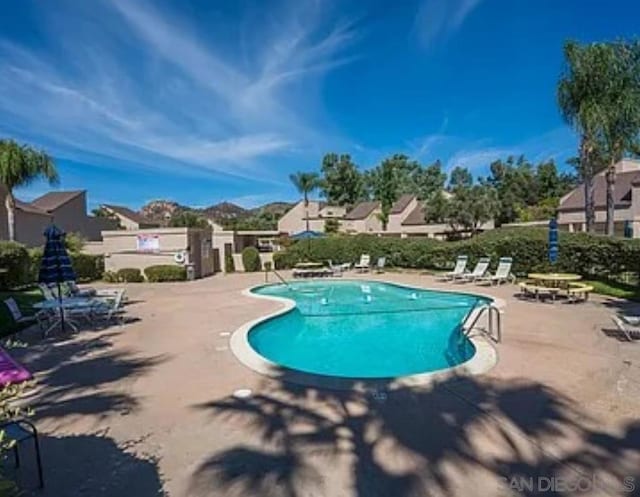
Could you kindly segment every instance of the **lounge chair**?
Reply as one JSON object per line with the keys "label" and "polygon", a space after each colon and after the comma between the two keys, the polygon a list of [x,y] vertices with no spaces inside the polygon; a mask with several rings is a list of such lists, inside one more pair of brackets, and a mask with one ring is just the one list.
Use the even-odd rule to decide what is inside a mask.
{"label": "lounge chair", "polygon": [[90,297],[95,296],[97,292],[95,288],[90,288],[80,289],[77,285],[75,281],[67,281],[66,284],[70,294],[73,297]]}
{"label": "lounge chair", "polygon": [[354,268],[359,272],[368,272],[370,269],[370,262],[371,260],[370,255],[366,254],[362,254],[360,260],[357,264],[354,265]]}
{"label": "lounge chair", "polygon": [[512,257],[501,257],[499,261],[498,267],[494,275],[487,275],[480,278],[477,278],[477,282],[487,282],[490,284],[494,284],[498,285],[502,283],[515,282],[515,276],[511,272],[513,261]]}
{"label": "lounge chair", "polygon": [[476,280],[485,276],[489,268],[490,262],[490,257],[481,257],[478,261],[472,272],[468,273],[463,273],[460,278],[463,281],[468,281],[475,282]]}
{"label": "lounge chair", "polygon": [[329,275],[336,277],[341,277],[343,274],[343,266],[342,264],[334,265],[332,261],[333,260],[328,260],[328,270],[329,270],[331,274]]}
{"label": "lounge chair", "polygon": [[[630,341],[634,341],[634,337],[640,340],[640,328],[638,325],[632,324],[626,322],[618,316],[612,316],[612,319],[616,325],[619,331]],[[640,325],[640,319],[639,322]]]}
{"label": "lounge chair", "polygon": [[54,293],[53,289],[46,284],[44,283],[39,283],[38,286],[40,289],[42,293],[45,300],[53,300],[57,299],[57,297]]}
{"label": "lounge chair", "polygon": [[461,278],[465,273],[468,260],[468,256],[462,255],[457,257],[455,266],[453,270],[445,273],[441,275],[441,280],[449,280],[453,281],[457,278]]}
{"label": "lounge chair", "polygon": [[376,268],[376,273],[384,273],[384,270],[386,262],[386,257],[379,257],[377,261]]}

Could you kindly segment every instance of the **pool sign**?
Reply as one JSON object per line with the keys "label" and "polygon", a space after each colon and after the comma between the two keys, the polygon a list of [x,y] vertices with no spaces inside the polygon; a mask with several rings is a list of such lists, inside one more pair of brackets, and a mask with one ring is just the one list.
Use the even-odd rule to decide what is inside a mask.
{"label": "pool sign", "polygon": [[549,223],[549,235],[548,244],[549,246],[548,251],[549,262],[553,264],[557,261],[558,255],[558,226],[556,218],[552,218]]}
{"label": "pool sign", "polygon": [[159,239],[159,235],[137,235],[136,242],[136,250],[139,252],[159,252],[160,248]]}

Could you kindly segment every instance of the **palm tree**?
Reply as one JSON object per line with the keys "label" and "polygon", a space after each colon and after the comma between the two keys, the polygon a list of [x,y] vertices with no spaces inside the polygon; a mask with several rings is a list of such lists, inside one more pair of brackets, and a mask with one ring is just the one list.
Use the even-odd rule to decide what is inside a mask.
{"label": "palm tree", "polygon": [[579,155],[576,161],[579,165],[579,171],[584,182],[585,196],[585,212],[586,230],[592,232],[595,220],[595,208],[593,178],[605,165],[595,159],[602,156],[601,136],[598,132],[604,111],[602,97],[607,85],[607,73],[602,63],[608,58],[603,55],[607,47],[603,44],[584,46],[569,40],[564,47],[565,69],[557,87],[557,99],[564,120],[575,129],[580,136]]}
{"label": "palm tree", "polygon": [[632,43],[619,42],[610,45],[609,59],[607,75],[609,80],[608,91],[603,95],[604,105],[606,111],[603,115],[602,134],[607,150],[609,161],[607,166],[606,179],[607,188],[606,193],[606,232],[609,236],[614,234],[614,215],[615,211],[614,196],[616,175],[615,166],[627,153],[637,154],[639,148],[638,141],[640,130],[640,43],[636,42]]}
{"label": "palm tree", "polygon": [[55,165],[51,157],[43,151],[36,149],[24,144],[19,144],[12,140],[0,140],[0,183],[4,185],[8,191],[5,201],[8,221],[8,233],[10,241],[15,241],[15,198],[12,191],[19,186],[24,186],[39,178],[44,178],[52,185],[57,183],[59,179]]}
{"label": "palm tree", "polygon": [[319,187],[319,177],[317,173],[309,172],[298,172],[289,176],[291,181],[297,189],[303,196],[305,208],[306,232],[310,231],[308,208],[309,202],[308,197],[310,193]]}

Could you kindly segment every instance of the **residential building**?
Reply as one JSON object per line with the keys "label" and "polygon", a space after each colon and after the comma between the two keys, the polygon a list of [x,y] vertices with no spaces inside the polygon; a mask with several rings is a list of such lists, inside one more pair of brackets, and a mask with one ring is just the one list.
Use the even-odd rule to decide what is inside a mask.
{"label": "residential building", "polygon": [[[626,159],[615,165],[616,175],[614,194],[614,233],[619,236],[631,236],[635,238],[640,238],[640,162]],[[585,204],[585,197],[584,184],[581,184],[562,198],[558,208],[558,223],[560,228],[573,232],[586,231]],[[595,207],[595,222],[594,229],[596,233],[604,233],[606,218],[606,183],[605,170],[595,176],[593,183]]]}
{"label": "residential building", "polygon": [[382,224],[378,216],[381,214],[380,203],[376,201],[365,201],[357,204],[345,215],[341,225],[341,231],[352,234],[365,233],[372,233],[382,231]]}
{"label": "residential building", "polygon": [[[60,191],[58,192],[50,192],[30,202],[24,202],[16,199],[15,220],[15,237],[17,241],[31,247],[42,245],[44,241],[43,234],[47,226],[53,223],[67,233],[76,233],[88,240],[101,240],[101,230],[115,228],[117,223],[113,220],[88,216],[87,212],[86,191]],[[5,201],[7,193],[7,188],[0,184],[0,239],[8,239],[8,222]]]}
{"label": "residential building", "polygon": [[306,207],[303,199],[290,209],[278,222],[278,232],[292,235],[307,230],[307,218],[308,220],[309,230],[320,232],[325,232],[325,224],[328,219],[335,219],[340,220],[345,216],[346,208],[338,206],[330,206],[323,202],[310,200]]}
{"label": "residential building", "polygon": [[127,230],[135,230],[159,227],[159,224],[149,220],[140,214],[126,207],[109,204],[104,204],[100,207],[110,215],[117,219],[121,228]]}

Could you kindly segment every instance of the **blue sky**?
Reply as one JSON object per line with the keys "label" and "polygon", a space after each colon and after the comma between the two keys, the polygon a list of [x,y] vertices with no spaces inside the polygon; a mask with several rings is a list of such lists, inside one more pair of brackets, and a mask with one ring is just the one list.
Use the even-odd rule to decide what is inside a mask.
{"label": "blue sky", "polygon": [[[491,0],[317,1],[101,0],[20,0],[5,4],[0,24],[0,134],[43,147],[55,157],[62,177],[60,189],[89,189],[89,204],[118,203],[136,208],[151,199],[164,198],[199,207],[227,199],[245,206],[298,198],[287,177],[295,170],[318,170],[324,152],[350,153],[361,167],[372,167],[388,154],[401,151],[425,163],[440,158],[448,169],[460,164],[481,175],[493,158],[522,153],[535,160],[554,157],[563,162],[575,150],[575,137],[558,116],[554,90],[562,65],[562,43],[569,37],[585,42],[636,36],[640,2],[630,0],[586,1]],[[48,185],[37,183],[17,192],[25,200],[47,191]]]}

